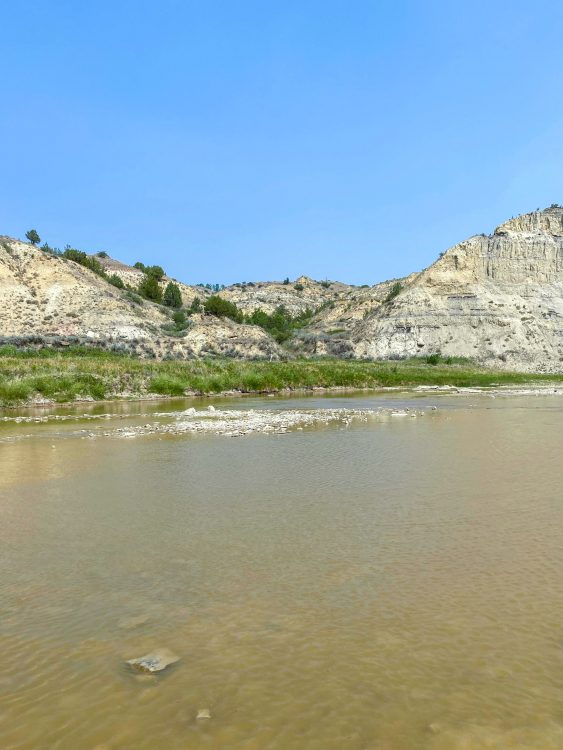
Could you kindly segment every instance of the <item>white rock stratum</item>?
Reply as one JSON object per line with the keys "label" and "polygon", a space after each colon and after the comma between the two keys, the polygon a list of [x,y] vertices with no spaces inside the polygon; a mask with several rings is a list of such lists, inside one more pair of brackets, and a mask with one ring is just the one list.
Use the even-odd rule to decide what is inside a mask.
{"label": "white rock stratum", "polygon": [[352,330],[350,340],[353,356],[381,359],[410,357],[439,352],[444,355],[470,357],[484,364],[533,372],[563,370],[563,207],[555,206],[517,217],[500,225],[491,236],[476,235],[449,249],[432,265],[420,274],[392,301],[380,307]]}

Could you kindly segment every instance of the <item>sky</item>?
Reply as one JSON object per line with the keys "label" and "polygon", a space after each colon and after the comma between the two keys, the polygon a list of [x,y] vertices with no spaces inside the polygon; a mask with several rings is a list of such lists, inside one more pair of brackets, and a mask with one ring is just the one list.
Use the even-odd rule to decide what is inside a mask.
{"label": "sky", "polygon": [[312,0],[167,0],[25,1],[0,0],[2,59],[0,73],[0,233],[22,238],[33,227],[52,247],[69,245],[90,252],[105,250],[121,261],[163,265],[168,274],[190,283],[227,283],[306,276],[364,284],[402,276],[429,265],[443,250],[473,234],[489,231],[511,216],[563,201],[563,5],[560,1]]}

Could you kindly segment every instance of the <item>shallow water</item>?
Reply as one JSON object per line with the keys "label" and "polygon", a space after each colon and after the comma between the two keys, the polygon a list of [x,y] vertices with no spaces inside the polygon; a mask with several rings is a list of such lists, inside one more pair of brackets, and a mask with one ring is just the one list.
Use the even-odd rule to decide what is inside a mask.
{"label": "shallow water", "polygon": [[[374,408],[388,406],[424,409],[424,417],[325,425],[279,435],[250,435],[235,439],[218,436],[142,436],[130,440],[88,439],[85,432],[144,422],[157,411],[186,408],[189,402],[79,407],[70,421],[0,422],[0,646],[4,664],[0,676],[0,747],[4,750],[198,750],[475,750],[484,748],[559,749],[563,748],[563,534],[562,397],[403,394],[215,401],[218,408]],[[168,648],[182,659],[158,675],[138,675],[123,662],[161,648]],[[204,707],[212,718],[195,719]]]}

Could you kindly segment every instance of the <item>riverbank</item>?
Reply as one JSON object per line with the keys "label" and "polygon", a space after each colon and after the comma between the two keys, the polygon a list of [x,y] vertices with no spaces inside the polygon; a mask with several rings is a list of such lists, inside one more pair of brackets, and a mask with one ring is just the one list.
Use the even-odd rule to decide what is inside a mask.
{"label": "riverbank", "polygon": [[85,349],[21,351],[6,347],[0,350],[0,406],[11,406],[28,403],[67,402],[82,399],[89,400],[132,399],[192,395],[217,395],[223,393],[275,393],[287,390],[348,388],[355,389],[426,385],[431,386],[483,387],[532,384],[563,383],[563,373],[534,375],[485,369],[465,360],[418,359],[399,361],[296,360],[283,362],[273,362],[223,359],[176,361],[159,361],[133,358]]}

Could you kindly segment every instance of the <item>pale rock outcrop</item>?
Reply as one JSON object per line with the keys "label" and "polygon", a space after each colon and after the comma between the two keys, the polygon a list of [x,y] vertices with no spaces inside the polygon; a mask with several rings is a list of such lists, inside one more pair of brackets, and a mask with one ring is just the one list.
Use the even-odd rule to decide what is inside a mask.
{"label": "pale rock outcrop", "polygon": [[323,306],[336,300],[342,299],[355,287],[335,281],[317,281],[305,276],[301,276],[294,281],[286,283],[275,281],[232,285],[219,292],[220,296],[234,303],[246,314],[250,314],[259,309],[271,315],[278,307],[282,306],[293,316],[299,315],[307,310],[317,310]]}
{"label": "pale rock outcrop", "polygon": [[563,367],[563,208],[553,206],[548,209],[515,218],[499,226],[491,236],[477,235],[449,249],[431,266],[414,279],[393,301],[383,305],[354,328],[351,333],[352,356],[379,359],[400,358],[438,353],[448,356],[470,357],[484,364],[528,371],[561,371]]}
{"label": "pale rock outcrop", "polygon": [[28,244],[6,237],[0,237],[0,339],[18,344],[48,344],[62,346],[72,343],[82,343],[138,354],[142,356],[183,358],[212,355],[276,359],[282,354],[279,346],[266,332],[256,326],[239,325],[228,319],[199,314],[191,317],[189,327],[183,336],[170,335],[170,311],[145,300],[137,301],[125,291],[117,289],[95,273],[72,261],[50,254]]}

